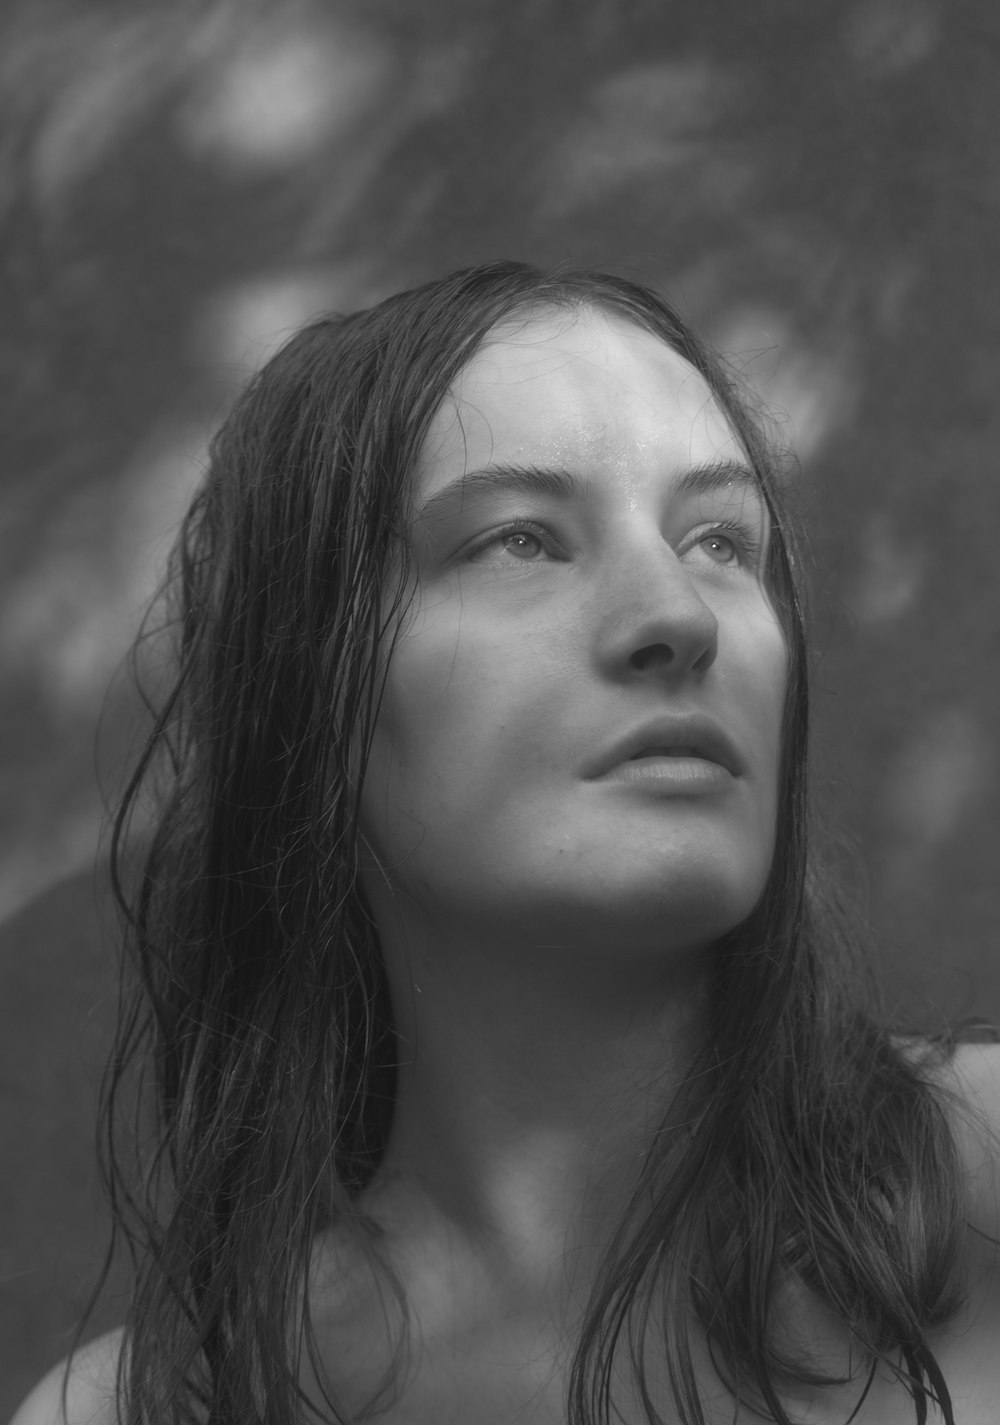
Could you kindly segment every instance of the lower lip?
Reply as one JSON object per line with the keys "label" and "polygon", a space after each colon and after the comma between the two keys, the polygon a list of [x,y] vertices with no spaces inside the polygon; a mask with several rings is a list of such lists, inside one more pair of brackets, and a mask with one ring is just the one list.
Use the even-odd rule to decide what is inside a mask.
{"label": "lower lip", "polygon": [[722,790],[731,785],[734,779],[731,773],[722,765],[700,758],[688,757],[651,756],[623,762],[610,771],[604,779],[638,785],[672,794],[705,794]]}

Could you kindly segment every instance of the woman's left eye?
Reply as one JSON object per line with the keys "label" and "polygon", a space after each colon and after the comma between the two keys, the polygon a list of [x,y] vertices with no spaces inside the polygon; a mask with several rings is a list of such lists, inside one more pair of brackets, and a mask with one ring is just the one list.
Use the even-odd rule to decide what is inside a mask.
{"label": "woman's left eye", "polygon": [[470,551],[468,558],[474,562],[505,561],[507,557],[514,561],[524,563],[534,562],[551,553],[550,542],[541,530],[534,530],[529,526],[513,525],[495,532]]}
{"label": "woman's left eye", "polygon": [[761,548],[759,540],[753,531],[742,526],[714,528],[695,538],[690,547],[704,552],[713,564],[721,566],[754,566],[758,563]]}
{"label": "woman's left eye", "polygon": [[722,564],[738,562],[740,553],[734,539],[727,535],[717,532],[713,532],[701,538],[698,542],[715,562]]}

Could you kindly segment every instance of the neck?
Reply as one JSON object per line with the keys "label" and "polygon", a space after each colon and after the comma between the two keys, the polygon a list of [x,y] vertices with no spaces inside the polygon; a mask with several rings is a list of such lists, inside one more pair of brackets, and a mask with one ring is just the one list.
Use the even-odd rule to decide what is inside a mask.
{"label": "neck", "polygon": [[671,1100],[698,1046],[702,1024],[702,957],[630,957],[623,945],[612,954],[464,933],[458,928],[417,926],[379,925],[401,1048],[398,1093],[391,1139],[372,1197],[376,1212],[400,1234],[442,1240],[476,1257],[482,1272],[506,1294],[551,1298],[554,1282],[573,1299],[585,1291],[642,1166],[652,1136],[661,1130]]}

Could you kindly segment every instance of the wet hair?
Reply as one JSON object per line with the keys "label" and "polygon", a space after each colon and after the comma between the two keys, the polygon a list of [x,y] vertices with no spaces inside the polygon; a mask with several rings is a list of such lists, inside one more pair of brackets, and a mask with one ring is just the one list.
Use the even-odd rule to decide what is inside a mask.
{"label": "wet hair", "polygon": [[702,1425],[695,1333],[733,1393],[785,1425],[788,1386],[837,1380],[775,1329],[777,1299],[791,1283],[845,1322],[860,1359],[859,1396],[883,1362],[911,1395],[918,1422],[935,1400],[952,1421],[948,1391],[927,1342],[927,1330],[949,1314],[961,1216],[955,1148],[926,1063],[902,1049],[864,997],[865,967],[811,860],[807,811],[807,661],[794,549],[772,448],[734,377],[656,293],[612,275],[495,263],[455,273],[351,315],[323,317],[300,330],[245,388],[213,441],[208,472],[182,525],[164,597],[174,673],[155,701],[154,724],[115,825],[111,858],[127,943],[121,1021],[103,1104],[104,1162],[117,1230],[132,1251],[135,1278],[119,1381],[123,1420],[241,1425],[298,1419],[300,1351],[317,1358],[307,1296],[311,1248],[320,1230],[341,1223],[367,1241],[361,1195],[379,1166],[393,1114],[396,1039],[377,938],[359,884],[359,799],[386,659],[406,598],[406,512],[412,468],[430,419],[460,372],[498,323],[540,310],[602,309],[655,334],[701,373],[755,470],[774,522],[765,577],[789,650],[775,858],[758,906],[710,952],[709,1036],[669,1112],[673,1131],[657,1134],[591,1297],[574,1353],[567,1400],[570,1425],[608,1425],[616,1418],[613,1379],[624,1361],[650,1425],[663,1418],[648,1368],[653,1328],[680,1419]]}

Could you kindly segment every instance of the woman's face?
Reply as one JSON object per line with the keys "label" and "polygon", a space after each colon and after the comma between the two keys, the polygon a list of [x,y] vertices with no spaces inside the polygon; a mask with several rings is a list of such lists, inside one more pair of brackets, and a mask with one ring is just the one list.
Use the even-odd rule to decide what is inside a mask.
{"label": "woman's face", "polygon": [[468,365],[433,419],[414,473],[412,539],[416,600],[392,655],[363,795],[363,830],[373,858],[364,883],[377,918],[392,904],[448,933],[513,937],[523,947],[695,948],[710,942],[749,914],[764,887],[773,851],[787,647],[762,581],[769,526],[767,509],[726,418],[695,369],[659,339],[615,314],[591,310],[529,314],[498,327]]}

